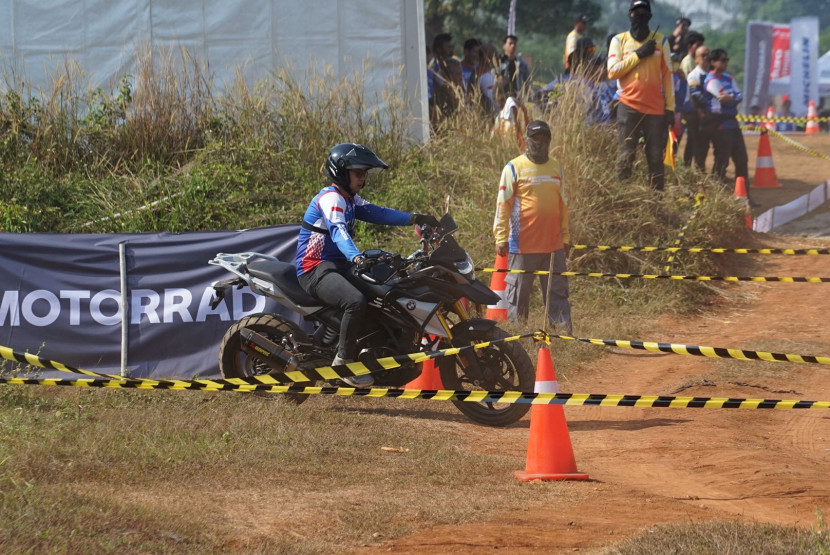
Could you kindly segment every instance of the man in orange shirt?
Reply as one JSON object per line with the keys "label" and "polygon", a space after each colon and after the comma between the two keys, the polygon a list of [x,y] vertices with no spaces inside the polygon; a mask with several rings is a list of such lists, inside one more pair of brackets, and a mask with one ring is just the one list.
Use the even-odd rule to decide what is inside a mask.
{"label": "man in orange shirt", "polygon": [[620,101],[617,112],[617,121],[620,150],[617,166],[618,178],[623,179],[630,177],[640,134],[644,135],[650,185],[660,192],[664,189],[663,158],[667,129],[674,124],[674,92],[670,46],[666,37],[650,30],[648,24],[651,18],[650,0],[632,0],[629,9],[630,30],[614,36],[610,44],[607,65],[609,79],[618,80],[620,89]]}
{"label": "man in orange shirt", "polygon": [[[562,196],[561,166],[550,158],[551,129],[545,121],[537,120],[529,123],[526,129],[526,149],[524,154],[510,161],[503,170],[499,186],[494,227],[496,251],[499,256],[508,255],[508,268],[515,270],[523,270],[527,273],[507,274],[505,295],[508,305],[509,321],[526,320],[529,312],[529,302],[534,279],[534,271],[548,271],[553,257],[553,272],[567,271],[566,260],[570,241],[568,211]],[[547,300],[549,320],[566,334],[572,334],[568,281],[565,276],[551,276],[550,296]],[[539,275],[543,299],[547,297],[549,275]]]}

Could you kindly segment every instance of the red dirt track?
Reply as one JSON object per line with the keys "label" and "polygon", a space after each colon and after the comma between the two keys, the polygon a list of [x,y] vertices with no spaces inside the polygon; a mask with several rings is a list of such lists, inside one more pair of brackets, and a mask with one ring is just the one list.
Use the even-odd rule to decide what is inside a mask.
{"label": "red dirt track", "polygon": [[[379,549],[397,552],[477,552],[496,549],[524,552],[602,551],[657,524],[736,520],[810,528],[817,525],[816,510],[830,511],[830,410],[778,410],[569,407],[565,409],[578,469],[589,474],[591,481],[552,485],[528,482],[528,510],[497,515],[489,521],[442,527],[387,542]],[[712,359],[630,350],[608,350],[608,355],[575,373],[559,387],[565,392],[785,399],[830,400],[830,366]],[[660,336],[633,339],[813,355],[830,356],[830,338],[827,316],[830,311],[830,283],[768,283],[729,284],[728,291],[740,293],[695,317],[662,317],[656,328]],[[766,208],[792,200],[830,177],[830,164],[773,139],[772,146],[777,172],[785,187],[760,191],[755,198]],[[830,276],[830,256],[764,256],[762,276]],[[497,438],[500,446],[519,453],[526,448],[528,429],[521,427],[484,433],[472,424],[469,433],[484,444]],[[830,239],[765,235],[762,242],[773,248],[830,248]],[[551,507],[533,505],[533,489],[546,487],[562,488],[561,502]],[[795,140],[826,154],[830,153],[830,135],[792,136]],[[746,137],[753,175],[757,137]]]}

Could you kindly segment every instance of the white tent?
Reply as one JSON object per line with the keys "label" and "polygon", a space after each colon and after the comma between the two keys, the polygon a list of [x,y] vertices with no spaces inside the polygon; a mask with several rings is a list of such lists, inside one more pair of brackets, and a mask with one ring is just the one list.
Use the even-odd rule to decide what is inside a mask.
{"label": "white tent", "polygon": [[[824,97],[830,97],[830,50],[818,59],[819,89],[819,96]],[[790,94],[790,77],[788,76],[774,80],[769,83],[769,95],[786,95]]]}
{"label": "white tent", "polygon": [[295,69],[294,78],[302,83],[306,72],[330,67],[336,77],[363,74],[366,101],[378,100],[372,106],[383,113],[383,91],[393,80],[406,96],[411,109],[410,136],[418,141],[428,138],[423,2],[406,0],[238,0],[123,0],[0,0],[0,61],[6,74],[26,83],[34,93],[39,88],[51,90],[50,74],[67,59],[75,60],[88,77],[91,88],[108,86],[117,77],[134,73],[137,49],[146,44],[154,50],[184,48],[198,59],[207,63],[216,84],[232,83],[240,66],[248,83],[262,78],[288,62]]}

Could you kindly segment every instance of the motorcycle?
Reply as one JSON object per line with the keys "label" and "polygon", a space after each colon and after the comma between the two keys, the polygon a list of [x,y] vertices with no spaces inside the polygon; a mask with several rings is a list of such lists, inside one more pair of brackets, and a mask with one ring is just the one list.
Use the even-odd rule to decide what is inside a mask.
{"label": "motorcycle", "polygon": [[[417,226],[421,247],[408,257],[379,250],[365,251],[366,264],[351,267],[346,277],[367,297],[368,307],[363,329],[358,340],[358,361],[378,370],[372,372],[376,386],[402,387],[421,374],[423,363],[405,363],[399,368],[381,369],[374,361],[384,357],[463,346],[502,339],[509,336],[495,321],[471,316],[462,299],[481,305],[497,304],[500,298],[476,278],[472,259],[453,237],[458,225],[449,214],[445,214],[436,230],[426,224]],[[271,298],[311,322],[315,331],[308,333],[293,321],[276,314],[257,314],[244,317],[232,325],[223,336],[219,353],[221,374],[225,378],[236,378],[328,366],[336,354],[342,311],[337,307],[327,306],[300,287],[294,265],[260,253],[246,252],[234,254],[219,253],[209,264],[223,267],[237,277],[212,283],[215,304],[220,302],[228,288],[248,286],[253,293]],[[435,359],[445,390],[534,391],[535,370],[528,354],[518,340],[493,344],[485,348],[465,349],[455,356],[445,356]],[[453,401],[457,408],[476,423],[492,426],[506,426],[519,420],[530,409],[528,404]],[[289,392],[288,397],[299,405],[308,395]]]}

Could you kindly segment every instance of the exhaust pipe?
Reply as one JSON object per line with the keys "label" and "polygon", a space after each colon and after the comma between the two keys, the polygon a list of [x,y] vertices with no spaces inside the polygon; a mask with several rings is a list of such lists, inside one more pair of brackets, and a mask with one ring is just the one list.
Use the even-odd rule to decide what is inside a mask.
{"label": "exhaust pipe", "polygon": [[278,373],[285,373],[294,371],[298,369],[299,363],[297,359],[290,351],[248,328],[241,328],[239,332],[241,339],[241,347],[242,351],[260,361]]}

